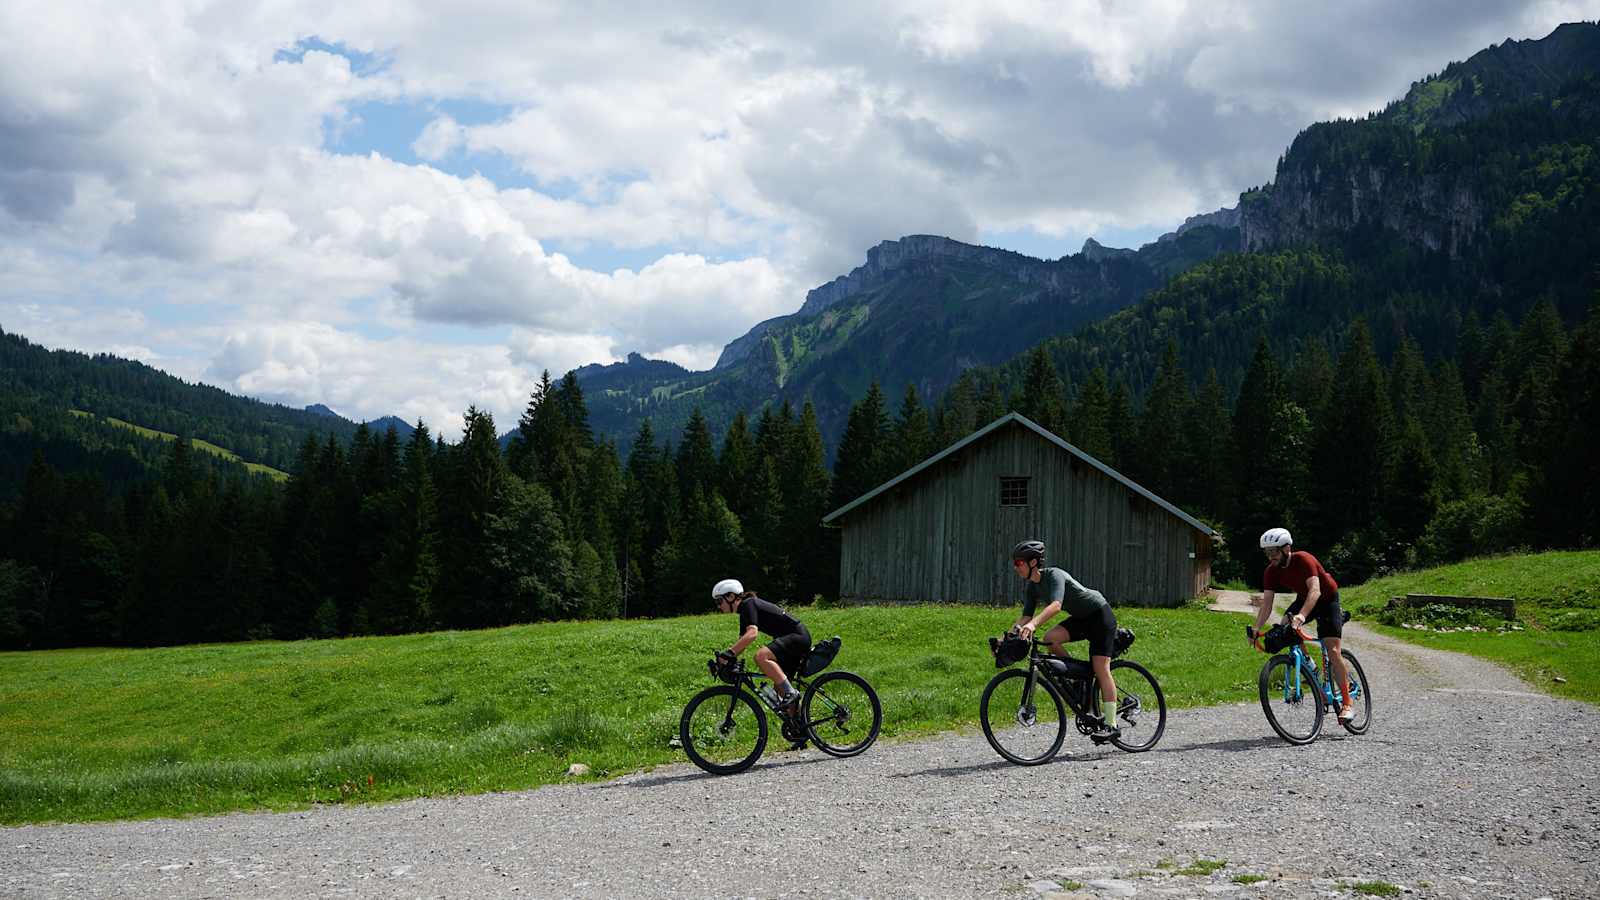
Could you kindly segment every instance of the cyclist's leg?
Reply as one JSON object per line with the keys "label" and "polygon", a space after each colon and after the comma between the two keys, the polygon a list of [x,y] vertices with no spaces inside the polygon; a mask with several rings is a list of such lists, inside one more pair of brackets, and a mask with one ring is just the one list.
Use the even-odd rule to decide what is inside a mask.
{"label": "cyclist's leg", "polygon": [[1111,658],[1115,644],[1116,620],[1109,606],[1104,606],[1094,618],[1084,635],[1089,641],[1091,662],[1101,694],[1103,718],[1108,729],[1114,729],[1116,725],[1117,689],[1110,668]]}
{"label": "cyclist's leg", "polygon": [[1064,658],[1067,654],[1065,645],[1072,640],[1070,632],[1066,624],[1058,624],[1047,630],[1041,638],[1047,645],[1053,655]]}
{"label": "cyclist's leg", "polygon": [[758,667],[771,681],[775,690],[787,684],[788,680],[769,644],[758,649],[755,654],[755,659]]}
{"label": "cyclist's leg", "polygon": [[1330,674],[1341,695],[1341,718],[1345,711],[1351,708],[1353,701],[1350,691],[1349,671],[1341,652],[1343,615],[1337,590],[1316,609],[1318,639],[1326,647]]}

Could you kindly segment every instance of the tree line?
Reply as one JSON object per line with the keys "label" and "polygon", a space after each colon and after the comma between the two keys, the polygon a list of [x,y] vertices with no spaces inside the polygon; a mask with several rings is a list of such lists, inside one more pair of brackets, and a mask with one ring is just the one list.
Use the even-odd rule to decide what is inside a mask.
{"label": "tree line", "polygon": [[1217,528],[1225,537],[1213,569],[1217,579],[1260,578],[1256,539],[1268,527],[1288,526],[1301,546],[1314,549],[1338,576],[1354,584],[1384,572],[1526,547],[1590,547],[1600,540],[1600,392],[1600,317],[1593,310],[1570,332],[1550,302],[1538,302],[1517,326],[1502,313],[1486,324],[1469,312],[1449,343],[1458,352],[1429,359],[1417,342],[1403,332],[1387,364],[1381,360],[1366,321],[1357,319],[1332,353],[1319,341],[1304,341],[1294,353],[1282,353],[1261,334],[1234,391],[1225,387],[1213,366],[1197,381],[1186,371],[1176,340],[1169,339],[1138,406],[1127,380],[1097,366],[1079,381],[1064,376],[1047,343],[1037,347],[1015,368],[966,373],[931,412],[909,388],[892,422],[877,384],[852,409],[835,464],[835,502],[845,502],[1012,408]]}
{"label": "tree line", "polygon": [[443,628],[474,628],[550,619],[670,615],[707,608],[709,584],[735,574],[767,596],[792,602],[835,592],[838,543],[819,524],[830,500],[831,482],[813,407],[765,409],[754,423],[739,415],[716,446],[703,416],[695,413],[677,441],[659,439],[644,421],[624,464],[613,445],[592,435],[582,391],[573,375],[553,383],[546,372],[504,447],[490,413],[469,407],[458,443],[435,438],[423,422],[403,440],[392,426],[381,434],[361,425],[346,442],[333,435],[305,438],[285,484],[212,464],[185,439],[169,442],[155,476],[112,487],[98,470],[64,472],[36,448],[17,497],[0,518],[6,542],[0,565],[0,647],[21,648],[103,644],[143,645],[397,633]]}

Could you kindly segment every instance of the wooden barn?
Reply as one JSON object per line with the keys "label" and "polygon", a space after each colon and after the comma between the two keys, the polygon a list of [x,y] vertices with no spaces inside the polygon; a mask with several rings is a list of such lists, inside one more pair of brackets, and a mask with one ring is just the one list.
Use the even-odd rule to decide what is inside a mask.
{"label": "wooden barn", "polygon": [[842,528],[841,599],[848,603],[956,602],[1020,604],[1023,584],[1010,567],[1009,552],[1018,541],[1034,537],[1047,543],[1046,564],[1062,566],[1087,587],[1099,590],[1115,605],[1176,606],[1202,592],[1209,582],[1214,530],[1021,415],[1012,412],[824,517],[824,522]]}

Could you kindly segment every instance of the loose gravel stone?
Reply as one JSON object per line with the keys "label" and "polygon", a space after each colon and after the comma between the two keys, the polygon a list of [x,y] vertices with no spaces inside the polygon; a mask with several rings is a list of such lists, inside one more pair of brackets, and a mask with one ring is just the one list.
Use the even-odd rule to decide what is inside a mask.
{"label": "loose gravel stone", "polygon": [[[1042,768],[1015,767],[997,757],[978,732],[878,744],[861,757],[840,761],[813,751],[771,752],[750,772],[719,779],[684,763],[603,782],[558,784],[527,792],[426,799],[379,806],[322,807],[294,813],[0,829],[0,896],[7,897],[903,897],[1354,897],[1357,883],[1381,882],[1414,897],[1594,897],[1600,877],[1600,777],[1594,766],[1600,709],[1537,694],[1504,670],[1476,659],[1408,645],[1350,625],[1347,639],[1374,683],[1373,726],[1368,736],[1349,736],[1333,722],[1317,743],[1296,749],[1275,738],[1256,703],[1173,712],[1161,745],[1137,756],[1069,737],[1068,753]],[[988,673],[973,672],[973,705]],[[1215,871],[1203,872],[1196,860],[1223,861]]]}

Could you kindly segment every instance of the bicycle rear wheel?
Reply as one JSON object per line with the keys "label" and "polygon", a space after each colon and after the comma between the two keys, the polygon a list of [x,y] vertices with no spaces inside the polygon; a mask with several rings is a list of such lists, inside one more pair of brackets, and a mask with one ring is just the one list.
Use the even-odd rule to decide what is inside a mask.
{"label": "bicycle rear wheel", "polygon": [[1346,664],[1349,673],[1351,694],[1354,705],[1355,717],[1349,721],[1341,723],[1348,732],[1359,735],[1366,733],[1370,725],[1371,705],[1371,686],[1360,664],[1354,655],[1346,650],[1341,650],[1341,654]]}
{"label": "bicycle rear wheel", "polygon": [[1019,765],[1037,765],[1047,762],[1057,754],[1064,740],[1068,722],[1065,705],[1058,691],[1041,673],[1033,677],[1030,691],[1030,670],[1011,669],[995,676],[984,689],[980,702],[980,722],[988,742],[1005,759]]}
{"label": "bicycle rear wheel", "polygon": [[802,700],[801,713],[811,740],[824,752],[837,757],[849,757],[861,753],[876,740],[882,725],[882,708],[876,693],[864,679],[853,673],[842,671],[824,673],[811,682]]}
{"label": "bicycle rear wheel", "polygon": [[1155,677],[1142,666],[1129,660],[1118,660],[1111,663],[1112,675],[1118,690],[1118,706],[1117,717],[1120,736],[1111,740],[1112,744],[1127,752],[1144,752],[1154,747],[1164,733],[1167,711],[1163,693]]}
{"label": "bicycle rear wheel", "polygon": [[1280,654],[1271,658],[1263,667],[1259,676],[1260,701],[1269,723],[1277,734],[1292,745],[1310,744],[1320,733],[1325,712],[1320,686],[1315,670],[1308,665],[1303,666],[1297,676],[1294,657],[1288,654]]}
{"label": "bicycle rear wheel", "polygon": [[721,685],[708,688],[691,699],[684,710],[680,723],[680,738],[684,751],[697,766],[713,774],[734,774],[746,770],[760,757],[769,736],[766,717],[751,695],[732,686]]}

